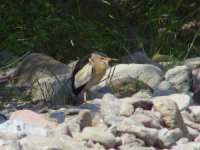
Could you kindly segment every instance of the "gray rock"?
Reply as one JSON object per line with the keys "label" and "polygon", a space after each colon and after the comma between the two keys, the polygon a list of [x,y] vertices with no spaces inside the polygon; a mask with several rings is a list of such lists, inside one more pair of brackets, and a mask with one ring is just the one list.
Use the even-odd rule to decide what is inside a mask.
{"label": "gray rock", "polygon": [[110,133],[99,129],[97,128],[91,127],[87,127],[85,128],[84,128],[81,134],[82,139],[85,140],[92,140],[101,144],[107,148],[112,148],[114,147],[116,143],[116,139],[113,134]]}
{"label": "gray rock", "polygon": [[[159,84],[162,79],[163,72],[162,74],[162,72],[159,68],[152,65],[144,64],[121,64],[114,66],[107,70],[106,74],[103,79],[107,79],[99,84],[101,86],[105,86],[108,82],[108,81],[117,79],[127,77],[138,78],[136,79],[140,80],[145,83],[152,88]],[[110,78],[110,73],[111,73],[113,72],[112,76]]]}
{"label": "gray rock", "polygon": [[166,127],[170,129],[180,128],[180,129],[183,133],[184,136],[187,136],[188,132],[185,123],[184,124],[183,119],[176,103],[169,99],[165,98],[160,98],[154,102],[154,110],[160,112],[162,119],[163,122],[165,126]]}
{"label": "gray rock", "polygon": [[31,150],[36,150],[53,149],[65,150],[69,149],[71,150],[75,150],[82,149],[80,150],[85,150],[89,149],[83,146],[79,143],[74,140],[70,137],[66,135],[61,135],[54,137],[55,136],[49,137],[36,136],[30,135],[32,136],[28,136],[20,140],[20,144],[23,150],[27,149],[26,150],[30,149]]}
{"label": "gray rock", "polygon": [[3,133],[21,134],[33,134],[43,136],[47,136],[48,132],[46,129],[38,127],[36,127],[33,125],[20,120],[9,120],[1,124],[0,125],[0,131]]}
{"label": "gray rock", "polygon": [[72,70],[72,69],[65,64],[61,63],[62,62],[57,61],[51,57],[47,56],[43,54],[37,53],[31,53],[24,58],[16,70],[13,74],[13,82],[15,86],[20,87],[22,87],[31,84],[31,85],[39,80],[39,79],[47,77],[55,77],[56,75],[65,74],[71,74]]}
{"label": "gray rock", "polygon": [[195,91],[192,97],[194,101],[195,104],[200,104],[200,90],[196,90],[198,91]]}
{"label": "gray rock", "polygon": [[169,81],[163,81],[161,82],[155,87],[153,95],[156,96],[165,96],[170,95],[176,93],[177,93],[177,91]]}
{"label": "gray rock", "polygon": [[63,123],[65,119],[65,117],[62,113],[55,111],[56,112],[51,112],[49,115],[49,117],[55,119],[57,123]]}
{"label": "gray rock", "polygon": [[188,142],[190,143],[175,145],[177,146],[173,146],[171,150],[185,150],[183,149],[187,148],[187,150],[199,150],[200,148],[200,143],[192,142]]}
{"label": "gray rock", "polygon": [[123,133],[129,133],[133,134],[137,137],[143,140],[144,140],[144,141],[146,144],[151,146],[154,145],[157,140],[158,132],[156,129],[148,128],[145,127],[132,124],[125,124],[123,121],[118,127],[118,132]]}
{"label": "gray rock", "polygon": [[4,116],[4,113],[0,113],[0,124],[8,120],[8,119],[5,114]]}
{"label": "gray rock", "polygon": [[158,134],[158,139],[156,143],[156,147],[163,148],[170,148],[177,143],[176,142],[176,141],[183,137],[181,130],[178,128],[171,130],[169,130],[165,128],[164,128],[160,130]]}
{"label": "gray rock", "polygon": [[196,92],[200,90],[200,68],[193,70],[192,73],[193,84],[192,85],[192,91],[195,91]]}
{"label": "gray rock", "polygon": [[183,66],[184,65],[190,68],[195,69],[200,67],[200,57],[194,57],[196,58],[191,58],[187,59],[183,62]]}
{"label": "gray rock", "polygon": [[165,75],[165,79],[171,83],[172,83],[173,86],[180,92],[185,92],[189,90],[191,86],[191,72],[188,67],[184,66],[175,66],[177,67],[168,70]]}

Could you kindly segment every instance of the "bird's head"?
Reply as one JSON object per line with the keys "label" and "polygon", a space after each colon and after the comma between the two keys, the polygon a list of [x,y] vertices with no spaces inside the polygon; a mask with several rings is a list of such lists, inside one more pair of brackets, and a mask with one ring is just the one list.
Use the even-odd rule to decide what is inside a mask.
{"label": "bird's head", "polygon": [[107,57],[107,55],[103,53],[97,52],[95,52],[91,54],[91,59],[94,61],[102,61],[107,64],[108,63],[113,62],[118,60],[118,59]]}

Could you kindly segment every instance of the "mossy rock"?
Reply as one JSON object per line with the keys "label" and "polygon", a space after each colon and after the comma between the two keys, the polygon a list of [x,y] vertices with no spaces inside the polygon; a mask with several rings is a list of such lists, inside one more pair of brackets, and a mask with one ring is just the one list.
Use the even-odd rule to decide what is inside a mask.
{"label": "mossy rock", "polygon": [[172,60],[172,56],[167,55],[155,54],[154,56],[153,54],[152,61],[157,62],[168,62],[171,58]]}
{"label": "mossy rock", "polygon": [[122,78],[116,79],[112,81],[107,85],[112,88],[114,92],[115,93],[119,94],[122,97],[127,97],[131,96],[136,93],[140,91],[141,89],[150,90],[152,93],[153,91],[153,89],[149,86],[143,82],[135,78],[127,77]]}

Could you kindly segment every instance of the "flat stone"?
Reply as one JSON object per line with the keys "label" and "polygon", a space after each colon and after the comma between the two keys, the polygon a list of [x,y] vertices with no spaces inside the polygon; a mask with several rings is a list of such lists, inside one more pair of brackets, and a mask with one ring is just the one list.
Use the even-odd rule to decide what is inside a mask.
{"label": "flat stone", "polygon": [[55,136],[49,137],[36,136],[30,135],[32,136],[28,136],[20,140],[20,144],[22,149],[24,149],[29,150],[27,149],[36,150],[52,149],[67,150],[86,150],[89,149],[85,147],[79,143],[74,140],[70,137],[66,135],[61,135],[54,137]]}
{"label": "flat stone", "polygon": [[52,129],[56,127],[58,125],[54,122],[51,122],[43,118],[41,114],[36,113],[30,110],[19,110],[14,112],[13,112],[10,117],[11,120],[21,120],[29,123],[34,125],[38,127],[45,128],[52,128]]}
{"label": "flat stone", "polygon": [[116,143],[116,139],[113,134],[110,133],[99,129],[97,128],[91,127],[87,127],[85,128],[84,128],[81,134],[82,139],[85,140],[92,140],[101,144],[107,148],[112,148],[114,147]]}
{"label": "flat stone", "polygon": [[47,136],[48,132],[46,129],[39,127],[36,126],[29,123],[25,122],[21,120],[9,120],[1,124],[0,125],[0,131],[3,133],[21,134],[33,134],[43,136]]}

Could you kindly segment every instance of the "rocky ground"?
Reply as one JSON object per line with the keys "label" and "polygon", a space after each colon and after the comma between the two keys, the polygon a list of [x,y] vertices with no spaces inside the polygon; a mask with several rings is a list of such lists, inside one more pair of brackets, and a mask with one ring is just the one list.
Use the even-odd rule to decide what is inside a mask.
{"label": "rocky ground", "polygon": [[[3,72],[0,73],[1,78],[1,87],[11,86],[27,94],[32,101],[15,103],[9,102],[1,112],[0,117],[0,150],[41,150],[45,149],[58,150],[75,150],[79,149],[84,150],[103,150],[107,149],[112,150],[158,150],[162,149],[179,150],[196,150],[200,149],[200,96],[199,92],[200,86],[200,58],[192,58],[180,63],[170,69],[166,69],[170,62],[156,63],[138,51],[131,56],[125,56],[120,64],[115,65],[108,70],[104,78],[105,80],[91,90],[91,94],[92,100],[87,103],[82,103],[82,95],[75,97],[71,94],[70,81],[70,74],[74,67],[75,61],[68,65],[63,64],[51,58],[41,54],[29,54],[16,69],[6,73],[13,79],[6,83],[3,81],[7,78]],[[1,97],[1,101],[5,100],[5,94],[0,90]],[[131,63],[133,60],[141,64]]]}

